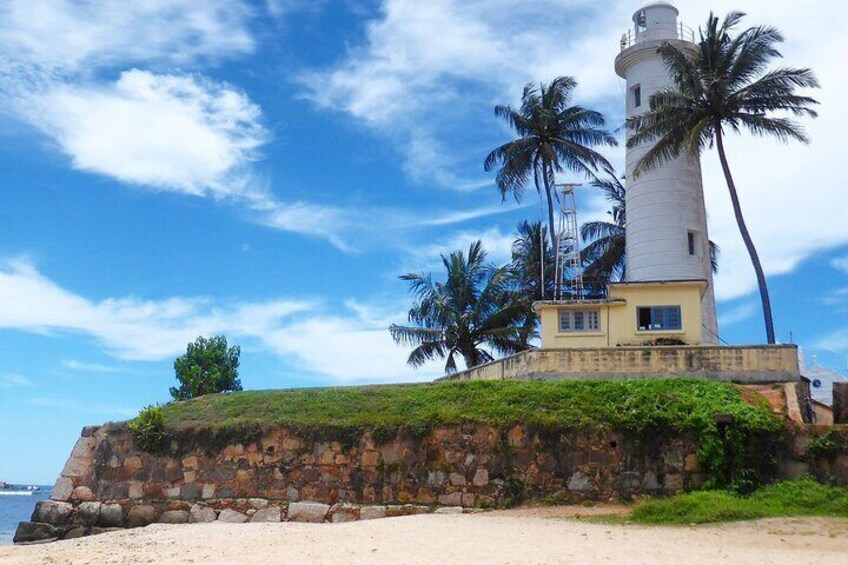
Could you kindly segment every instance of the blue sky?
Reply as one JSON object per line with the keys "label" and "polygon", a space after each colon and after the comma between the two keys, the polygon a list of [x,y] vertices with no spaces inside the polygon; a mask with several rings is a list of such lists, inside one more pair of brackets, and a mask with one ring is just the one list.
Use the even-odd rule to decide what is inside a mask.
{"label": "blue sky", "polygon": [[[550,0],[217,1],[153,0],[147,2],[0,0],[0,186],[4,194],[0,235],[0,453],[0,480],[52,483],[83,425],[127,418],[149,403],[166,401],[174,380],[172,362],[196,336],[223,333],[242,347],[242,381],[246,389],[420,380],[436,377],[440,364],[414,371],[405,366],[406,351],[390,342],[387,325],[404,321],[409,300],[397,274],[438,268],[438,255],[482,238],[494,261],[506,261],[515,223],[539,215],[535,195],[529,191],[524,205],[502,204],[481,159],[511,134],[491,115],[494,104],[516,101],[525,82],[569,74],[579,79],[578,102],[602,110],[616,128],[623,116],[622,84],[611,68],[620,37],[638,4],[634,1]],[[720,13],[734,8],[749,12],[749,23],[772,23],[785,31],[787,63],[814,67],[821,80],[821,118],[807,124],[813,144],[787,147],[746,137],[730,141],[731,159],[751,229],[770,277],[779,339],[795,341],[833,367],[844,369],[848,352],[848,197],[838,171],[848,114],[838,98],[848,85],[841,67],[848,24],[839,2],[821,0],[798,16],[794,2],[716,0],[711,7]],[[717,284],[722,338],[731,343],[757,343],[764,339],[752,275],[714,155],[702,160],[711,236],[724,250]],[[581,221],[603,216],[604,203],[587,189],[580,196]],[[694,27],[707,16],[698,1],[680,0],[681,18]],[[605,151],[612,162],[623,164],[623,149]]]}

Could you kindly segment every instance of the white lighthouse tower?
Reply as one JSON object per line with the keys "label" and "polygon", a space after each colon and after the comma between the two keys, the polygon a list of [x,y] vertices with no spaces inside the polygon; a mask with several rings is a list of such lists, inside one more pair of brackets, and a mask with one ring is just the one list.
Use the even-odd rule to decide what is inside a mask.
{"label": "white lighthouse tower", "polygon": [[[684,155],[657,168],[634,175],[634,168],[651,145],[645,144],[626,151],[626,280],[633,283],[655,281],[686,281],[701,280],[705,282],[701,298],[702,344],[716,344],[718,338],[714,295],[701,171],[699,158]],[[615,60],[615,72],[626,81],[626,114],[628,118],[648,110],[650,94],[667,87],[673,87],[673,83],[657,50],[668,41],[684,49],[695,51],[694,32],[677,21],[678,11],[671,3],[664,1],[648,1],[633,16],[633,28],[621,37],[621,51]]]}

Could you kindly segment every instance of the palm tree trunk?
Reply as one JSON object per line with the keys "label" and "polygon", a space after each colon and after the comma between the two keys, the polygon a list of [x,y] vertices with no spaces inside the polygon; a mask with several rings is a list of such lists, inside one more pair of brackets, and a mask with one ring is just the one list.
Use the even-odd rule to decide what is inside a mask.
{"label": "palm tree trunk", "polygon": [[718,153],[729,191],[737,224],[755,270],[758,285],[761,299],[768,344],[775,344],[775,334],[770,299],[765,276],[755,247],[744,220],[736,188],[729,167],[724,149],[721,128],[720,124],[716,124],[716,140]]}

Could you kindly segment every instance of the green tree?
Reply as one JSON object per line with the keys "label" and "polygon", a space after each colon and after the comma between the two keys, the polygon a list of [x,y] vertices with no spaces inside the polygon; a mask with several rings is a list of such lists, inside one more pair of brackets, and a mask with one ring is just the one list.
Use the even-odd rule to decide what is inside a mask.
{"label": "green tree", "polygon": [[[610,219],[587,222],[581,226],[581,237],[588,242],[581,252],[584,268],[584,278],[587,284],[604,285],[610,282],[624,280],[626,266],[626,189],[614,174],[606,178],[593,181],[592,186],[601,190],[611,206],[608,212]],[[709,241],[709,250],[712,269],[714,273],[718,271],[718,258],[721,250],[713,241]]]}
{"label": "green tree", "polygon": [[525,220],[518,224],[517,231],[517,236],[512,245],[510,268],[516,287],[521,295],[532,301],[542,300],[546,296],[552,296],[555,265],[553,249],[550,244],[547,230],[541,222],[530,222]]}
{"label": "green tree", "polygon": [[731,11],[719,26],[719,19],[710,13],[705,28],[701,29],[698,50],[694,54],[669,42],[657,50],[674,80],[675,88],[662,90],[650,96],[648,112],[628,119],[627,126],[631,134],[626,145],[631,148],[649,141],[656,143],[645,154],[636,168],[636,173],[650,169],[686,153],[695,156],[714,144],[717,149],[738,226],[755,270],[761,298],[768,344],[775,343],[775,333],[766,279],[755,247],[746,225],[724,146],[724,137],[728,131],[737,133],[744,129],[757,136],[772,136],[782,141],[796,140],[805,143],[809,141],[801,127],[786,115],[817,117],[810,107],[818,103],[815,99],[795,93],[797,88],[817,88],[818,83],[811,69],[782,67],[769,70],[769,64],[781,55],[776,46],[784,39],[777,29],[766,26],[750,27],[734,36],[732,32],[745,14]]}
{"label": "green tree", "polygon": [[520,106],[516,109],[509,105],[495,106],[495,115],[508,123],[519,138],[502,145],[491,152],[484,161],[484,169],[489,172],[498,166],[496,183],[504,200],[509,193],[519,202],[531,178],[541,199],[543,192],[547,202],[549,233],[556,250],[557,236],[554,218],[554,193],[555,174],[568,170],[593,178],[599,168],[611,168],[607,160],[591,147],[618,145],[615,139],[605,128],[605,119],[601,113],[581,106],[570,105],[577,82],[573,77],[564,76],[554,79],[549,85],[528,83],[524,88]]}
{"label": "green tree", "polygon": [[415,346],[408,359],[410,365],[417,367],[432,359],[446,359],[445,371],[451,373],[457,370],[456,357],[461,356],[468,369],[494,359],[489,349],[502,354],[512,354],[529,348],[528,340],[534,335],[534,322],[530,302],[513,289],[510,273],[507,267],[496,267],[486,262],[487,256],[479,240],[470,245],[467,255],[460,251],[441,257],[446,273],[446,282],[433,282],[431,274],[407,274],[399,277],[409,283],[415,302],[407,315],[410,326],[391,325],[390,332],[396,343]]}
{"label": "green tree", "polygon": [[186,354],[177,358],[174,363],[176,377],[180,384],[179,388],[170,387],[170,393],[175,400],[184,400],[208,394],[232,391],[241,391],[242,387],[238,375],[240,348],[236,346],[228,347],[226,336],[216,336],[211,338],[198,337],[194,342],[188,344]]}

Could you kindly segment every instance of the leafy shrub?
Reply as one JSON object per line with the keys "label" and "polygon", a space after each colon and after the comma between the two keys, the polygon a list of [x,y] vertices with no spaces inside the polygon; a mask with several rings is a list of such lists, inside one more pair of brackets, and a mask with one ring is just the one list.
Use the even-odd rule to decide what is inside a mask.
{"label": "leafy shrub", "polygon": [[209,339],[198,337],[194,343],[188,344],[186,354],[176,359],[174,365],[176,377],[180,384],[179,388],[171,387],[170,392],[174,400],[185,400],[209,394],[231,391],[241,391],[242,387],[238,375],[240,349],[237,345],[229,348],[225,336],[216,336]]}
{"label": "leafy shrub", "polygon": [[164,424],[164,418],[162,410],[159,406],[150,405],[143,409],[136,418],[128,423],[129,429],[133,437],[136,447],[144,451],[154,453],[162,451],[164,449],[167,437]]}

